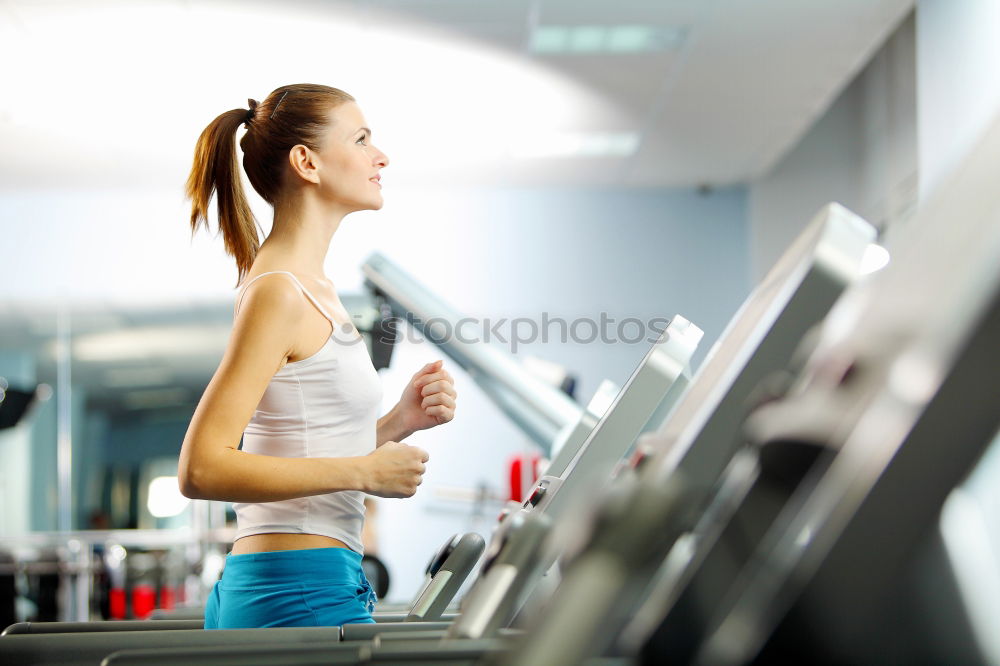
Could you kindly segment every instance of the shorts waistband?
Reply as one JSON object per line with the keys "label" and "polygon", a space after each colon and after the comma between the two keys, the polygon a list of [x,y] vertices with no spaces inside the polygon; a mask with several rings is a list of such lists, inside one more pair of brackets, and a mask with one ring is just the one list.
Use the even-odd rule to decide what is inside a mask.
{"label": "shorts waistband", "polygon": [[361,566],[362,555],[347,548],[326,548],[274,551],[233,555],[227,555],[223,575],[224,585],[236,587],[302,582],[337,584],[356,584],[364,578]]}

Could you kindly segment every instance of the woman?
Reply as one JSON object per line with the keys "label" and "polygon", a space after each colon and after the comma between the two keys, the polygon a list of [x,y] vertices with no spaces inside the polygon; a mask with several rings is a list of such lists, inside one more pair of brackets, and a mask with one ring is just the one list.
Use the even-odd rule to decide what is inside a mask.
{"label": "woman", "polygon": [[[219,225],[228,251],[236,261],[241,287],[236,300],[234,325],[225,355],[199,403],[183,443],[179,466],[180,489],[187,497],[235,502],[238,531],[232,552],[206,606],[205,627],[327,626],[370,621],[374,597],[360,567],[364,493],[385,497],[410,497],[421,482],[428,456],[423,450],[399,442],[414,432],[453,420],[456,395],[451,377],[439,361],[423,367],[408,384],[398,404],[380,419],[381,387],[366,348],[323,270],[331,239],[344,217],[355,210],[378,210],[383,204],[379,173],[389,159],[371,143],[371,131],[350,94],[326,86],[301,84],[279,87],[261,103],[249,99],[249,110],[237,109],[220,114],[200,135],[186,191],[192,202],[191,229],[206,225],[211,194],[217,195]],[[254,219],[242,191],[234,137],[241,124],[248,128],[241,141],[244,169],[254,189],[274,208],[271,234],[259,245]]]}

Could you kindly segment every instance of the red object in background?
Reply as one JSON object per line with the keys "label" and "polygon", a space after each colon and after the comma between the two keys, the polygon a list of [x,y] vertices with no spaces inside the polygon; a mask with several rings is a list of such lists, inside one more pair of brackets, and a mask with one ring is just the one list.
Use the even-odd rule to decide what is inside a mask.
{"label": "red object in background", "polygon": [[149,616],[155,607],[155,588],[147,584],[139,584],[132,587],[132,609],[134,617],[138,619],[144,619]]}
{"label": "red object in background", "polygon": [[[511,458],[508,464],[508,500],[522,502],[525,494],[539,477],[539,467],[542,459],[540,454],[536,453],[530,454],[518,453]],[[525,468],[530,465],[530,475],[525,475]]]}
{"label": "red object in background", "polygon": [[110,619],[115,620],[125,619],[126,615],[126,594],[124,589],[120,588],[111,588],[109,591],[109,611]]}
{"label": "red object in background", "polygon": [[164,586],[160,588],[159,595],[159,601],[158,608],[166,610],[173,609],[175,605],[174,590],[171,586]]}

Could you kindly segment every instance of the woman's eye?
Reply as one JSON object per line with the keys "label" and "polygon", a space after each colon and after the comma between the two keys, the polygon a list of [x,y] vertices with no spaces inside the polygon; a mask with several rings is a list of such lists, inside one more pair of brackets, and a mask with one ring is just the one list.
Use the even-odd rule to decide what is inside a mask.
{"label": "woman's eye", "polygon": [[366,138],[363,134],[357,141],[356,143],[363,145],[367,145],[366,142]]}

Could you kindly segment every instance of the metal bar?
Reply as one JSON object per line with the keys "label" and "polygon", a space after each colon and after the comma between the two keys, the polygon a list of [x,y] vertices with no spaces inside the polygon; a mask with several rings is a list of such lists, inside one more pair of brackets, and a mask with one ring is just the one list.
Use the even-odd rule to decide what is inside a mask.
{"label": "metal bar", "polygon": [[235,537],[235,528],[214,529],[196,534],[188,528],[172,529],[124,530],[85,530],[65,532],[58,531],[40,532],[4,537],[3,541],[6,547],[24,546],[29,547],[64,546],[71,540],[92,545],[113,543],[125,546],[148,547],[152,548],[161,547],[180,546],[204,542],[213,543],[231,543]]}
{"label": "metal bar", "polygon": [[71,377],[71,327],[69,307],[65,302],[60,308],[57,317],[57,462],[58,516],[57,523],[59,531],[68,531],[72,529],[72,512],[73,508],[72,487],[72,400]]}
{"label": "metal bar", "polygon": [[470,374],[497,403],[506,414],[548,453],[560,431],[577,423],[583,411],[582,407],[560,390],[545,383],[531,374],[509,355],[488,343],[466,340],[454,333],[463,319],[462,315],[385,257],[376,253],[369,257],[361,269],[368,284],[387,299],[395,315],[406,320]]}
{"label": "metal bar", "polygon": [[93,593],[93,577],[90,573],[93,557],[92,548],[88,545],[75,540],[70,543],[71,554],[75,557],[77,567],[74,580],[74,591],[75,611],[72,617],[77,621],[90,621],[90,610]]}

